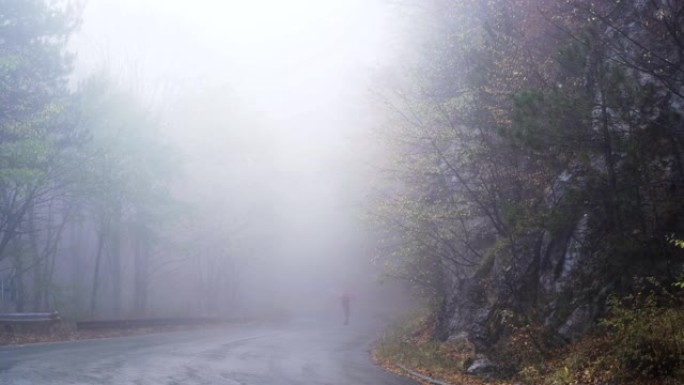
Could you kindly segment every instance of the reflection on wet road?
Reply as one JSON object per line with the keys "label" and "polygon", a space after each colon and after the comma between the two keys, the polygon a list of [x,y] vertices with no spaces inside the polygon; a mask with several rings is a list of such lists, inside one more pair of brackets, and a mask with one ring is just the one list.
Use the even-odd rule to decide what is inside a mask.
{"label": "reflection on wet road", "polygon": [[140,337],[23,346],[0,349],[0,384],[148,384],[185,385],[200,384],[259,385],[282,384],[407,385],[416,383],[388,373],[370,363],[369,349],[376,334],[369,328],[309,324],[303,323],[285,326],[244,325],[197,331],[160,334]]}

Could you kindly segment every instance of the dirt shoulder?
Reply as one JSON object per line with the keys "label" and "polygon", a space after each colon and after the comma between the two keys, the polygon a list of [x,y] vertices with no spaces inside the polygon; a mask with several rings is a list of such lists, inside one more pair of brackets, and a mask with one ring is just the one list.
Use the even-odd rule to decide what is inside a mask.
{"label": "dirt shoulder", "polygon": [[215,324],[175,325],[162,325],[150,327],[124,328],[117,328],[94,330],[76,330],[75,325],[68,323],[63,323],[49,328],[45,327],[25,328],[16,328],[13,330],[6,328],[0,331],[0,346],[12,346],[36,343],[57,342],[85,340],[93,339],[110,338],[145,335],[151,334],[224,327],[229,324]]}

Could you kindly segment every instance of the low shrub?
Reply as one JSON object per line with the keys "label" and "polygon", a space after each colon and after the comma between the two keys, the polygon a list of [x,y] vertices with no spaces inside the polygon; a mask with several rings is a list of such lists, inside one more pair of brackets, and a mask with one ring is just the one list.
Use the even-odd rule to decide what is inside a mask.
{"label": "low shrub", "polygon": [[653,279],[649,279],[637,285],[638,289],[636,294],[619,299],[613,297],[609,301],[609,316],[600,322],[607,329],[612,345],[612,353],[616,358],[622,373],[629,378],[637,377],[646,378],[679,377],[684,371],[684,314],[684,309],[680,299]]}

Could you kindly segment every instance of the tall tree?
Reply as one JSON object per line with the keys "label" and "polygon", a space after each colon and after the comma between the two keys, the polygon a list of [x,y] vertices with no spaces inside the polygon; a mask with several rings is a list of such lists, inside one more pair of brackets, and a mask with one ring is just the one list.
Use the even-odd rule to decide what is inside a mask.
{"label": "tall tree", "polygon": [[69,57],[65,50],[68,37],[80,21],[78,10],[67,3],[53,3],[40,0],[2,0],[0,4],[0,68],[0,127],[0,263],[11,257],[18,296],[17,304],[20,309],[24,307],[23,288],[23,275],[30,264],[23,243],[27,229],[22,227],[34,204],[48,199],[54,190],[60,187],[57,177],[60,172],[59,161],[73,142],[72,131],[73,125],[70,120],[67,78],[71,70]]}
{"label": "tall tree", "polygon": [[167,185],[172,172],[172,151],[159,136],[159,126],[151,113],[133,96],[121,91],[103,76],[88,81],[82,86],[80,107],[82,116],[79,127],[89,134],[89,139],[83,146],[81,152],[81,181],[80,200],[91,216],[96,226],[97,246],[94,252],[94,269],[92,279],[90,302],[91,313],[95,313],[103,282],[108,281],[110,294],[107,302],[113,314],[121,316],[123,308],[123,282],[125,278],[123,268],[126,239],[131,239],[134,244],[135,294],[143,302],[136,302],[135,307],[143,312],[146,286],[145,280],[148,264],[145,260],[149,254],[164,220],[169,218],[171,200]]}
{"label": "tall tree", "polygon": [[478,348],[484,348],[501,336],[501,310],[511,311],[527,320],[560,328],[579,305],[600,309],[601,293],[624,289],[625,277],[647,273],[668,279],[677,251],[665,242],[666,234],[684,231],[677,223],[684,213],[681,190],[682,59],[681,46],[683,5],[679,2],[635,2],[595,1],[541,2],[529,0],[439,1],[430,2],[435,14],[431,17],[432,27],[422,46],[423,56],[399,87],[387,98],[397,118],[388,131],[391,151],[396,155],[392,193],[381,197],[377,212],[388,230],[387,248],[381,251],[391,261],[403,266],[406,278],[432,286],[439,300],[440,338],[464,328],[472,332]]}

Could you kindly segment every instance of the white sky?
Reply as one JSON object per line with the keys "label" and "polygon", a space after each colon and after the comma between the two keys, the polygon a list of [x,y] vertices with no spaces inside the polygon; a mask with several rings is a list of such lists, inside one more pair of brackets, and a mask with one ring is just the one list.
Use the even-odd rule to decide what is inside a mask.
{"label": "white sky", "polygon": [[[176,96],[184,100],[194,93],[226,89],[225,100],[215,101],[230,110],[238,99],[239,106],[266,122],[269,137],[277,143],[276,155],[281,178],[270,183],[277,188],[285,220],[282,226],[289,232],[282,237],[293,240],[279,246],[302,259],[299,264],[285,263],[291,270],[310,265],[311,260],[327,261],[353,251],[353,247],[348,245],[357,225],[349,207],[341,208],[340,198],[351,200],[354,189],[348,186],[354,169],[350,164],[361,146],[351,139],[368,128],[370,111],[368,90],[377,70],[390,60],[391,12],[383,0],[89,0],[80,33],[73,39],[73,48],[77,55],[77,73],[84,75],[103,68],[118,77],[125,87],[142,94],[162,106]],[[181,140],[187,143],[192,136],[213,141],[219,147],[231,137],[186,122]],[[194,165],[211,158],[200,151]],[[192,169],[197,175],[202,173],[199,166]],[[210,174],[214,170],[208,167],[204,172]],[[212,173],[214,178],[226,177]]]}
{"label": "white sky", "polygon": [[290,173],[325,173],[345,162],[340,153],[356,146],[349,138],[367,129],[369,124],[369,91],[377,71],[389,61],[392,10],[385,0],[88,0],[81,30],[73,41],[77,57],[77,72],[86,74],[103,67],[121,78],[125,85],[164,108],[175,95],[186,95],[217,87],[226,89],[226,107],[237,102],[267,123],[270,134],[279,144],[278,164]]}
{"label": "white sky", "polygon": [[278,118],[336,110],[332,105],[368,86],[368,78],[386,57],[387,18],[381,0],[157,0],[90,0],[85,13],[82,31],[76,40],[81,68],[93,68],[104,63],[113,68],[136,68],[133,76],[155,84],[184,84],[183,89],[205,83],[227,83],[242,98],[260,110]]}

